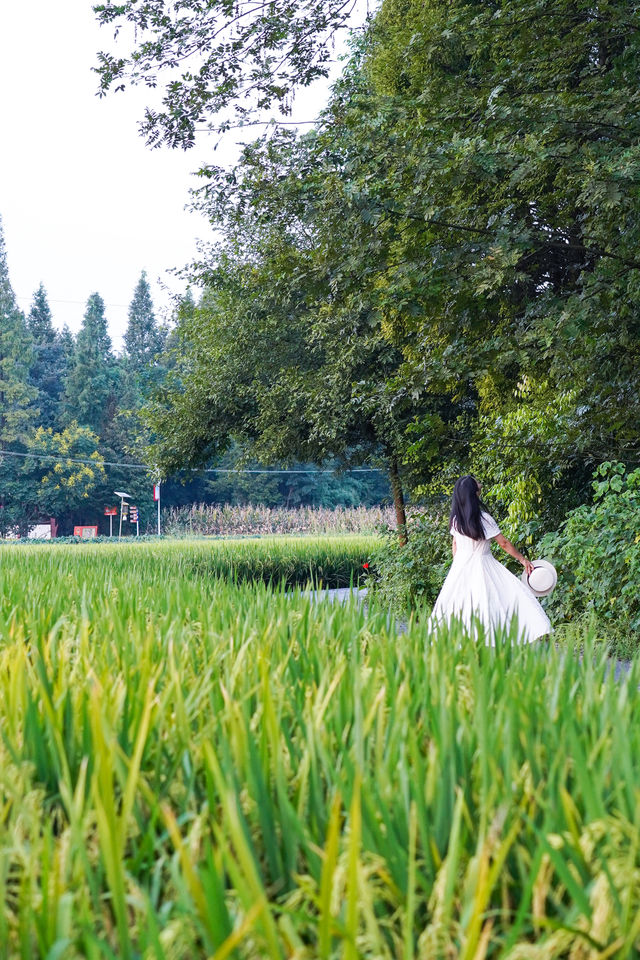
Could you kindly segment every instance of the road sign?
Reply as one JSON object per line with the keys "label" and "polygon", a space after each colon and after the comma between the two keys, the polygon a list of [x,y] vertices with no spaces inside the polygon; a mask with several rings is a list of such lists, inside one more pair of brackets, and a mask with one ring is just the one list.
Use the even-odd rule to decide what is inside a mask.
{"label": "road sign", "polygon": [[113,535],[113,517],[118,515],[118,507],[106,507],[104,511],[105,516],[109,516],[110,526],[110,537],[114,536]]}
{"label": "road sign", "polygon": [[129,521],[136,524],[136,536],[139,536],[139,514],[138,507],[134,505],[130,505],[129,516]]}
{"label": "road sign", "polygon": [[89,525],[87,526],[74,526],[74,536],[89,539],[94,538],[98,536],[98,526]]}

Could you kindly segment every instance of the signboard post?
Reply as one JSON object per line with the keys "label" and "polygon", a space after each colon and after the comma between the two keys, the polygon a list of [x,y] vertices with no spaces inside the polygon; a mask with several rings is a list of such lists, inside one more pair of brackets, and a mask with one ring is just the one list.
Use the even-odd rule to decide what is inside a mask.
{"label": "signboard post", "polygon": [[139,514],[138,507],[130,504],[129,513],[129,520],[131,523],[136,522],[136,537],[140,536],[139,535]]}
{"label": "signboard post", "polygon": [[74,536],[84,539],[92,539],[98,536],[98,526],[92,525],[83,525],[79,526],[74,526]]}
{"label": "signboard post", "polygon": [[160,489],[161,485],[159,481],[158,483],[154,484],[154,499],[157,503],[157,532],[158,536],[161,536],[161,526],[160,503]]}
{"label": "signboard post", "polygon": [[110,532],[109,536],[112,537],[113,535],[113,516],[117,516],[118,508],[116,507],[107,507],[104,511],[104,515],[109,517],[110,525]]}

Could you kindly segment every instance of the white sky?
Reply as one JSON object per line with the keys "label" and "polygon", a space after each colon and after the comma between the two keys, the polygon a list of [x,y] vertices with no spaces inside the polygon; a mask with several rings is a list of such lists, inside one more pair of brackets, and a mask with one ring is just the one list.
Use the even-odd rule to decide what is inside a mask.
{"label": "white sky", "polygon": [[[11,283],[23,310],[28,311],[33,293],[41,281],[45,284],[56,326],[78,330],[88,296],[96,290],[105,299],[113,344],[119,348],[126,325],[128,305],[142,269],[146,270],[152,286],[157,315],[165,319],[171,304],[168,289],[179,292],[182,283],[165,272],[185,264],[195,255],[197,239],[210,240],[210,230],[205,220],[186,210],[189,186],[198,185],[193,173],[203,162],[233,163],[238,141],[251,139],[259,130],[227,133],[223,145],[213,152],[214,136],[204,135],[190,152],[148,148],[136,127],[151,93],[141,88],[97,98],[98,77],[91,72],[98,50],[113,48],[110,30],[97,26],[89,0],[4,0],[0,17],[0,215],[3,221]],[[295,119],[313,119],[327,98],[327,84],[321,83],[310,91],[299,91],[295,103]]]}

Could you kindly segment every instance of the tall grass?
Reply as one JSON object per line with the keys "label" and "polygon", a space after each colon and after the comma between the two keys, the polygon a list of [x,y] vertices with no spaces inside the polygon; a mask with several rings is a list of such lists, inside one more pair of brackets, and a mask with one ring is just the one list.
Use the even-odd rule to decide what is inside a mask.
{"label": "tall grass", "polygon": [[190,550],[174,545],[163,553],[146,546],[113,548],[109,562],[100,548],[4,548],[0,553],[0,954],[2,958],[319,958],[600,958],[637,956],[640,945],[640,670],[637,663],[619,684],[587,643],[582,660],[552,646],[517,647],[507,637],[495,650],[477,645],[455,631],[432,638],[414,621],[402,635],[384,609],[311,603],[303,594],[194,576]]}
{"label": "tall grass", "polygon": [[331,508],[302,506],[290,508],[265,506],[260,504],[234,505],[227,504],[221,505],[194,504],[187,507],[171,508],[163,512],[163,529],[169,536],[186,536],[199,535],[214,536],[288,534],[317,534],[372,533],[384,525],[392,526],[395,522],[394,507],[341,507]]}

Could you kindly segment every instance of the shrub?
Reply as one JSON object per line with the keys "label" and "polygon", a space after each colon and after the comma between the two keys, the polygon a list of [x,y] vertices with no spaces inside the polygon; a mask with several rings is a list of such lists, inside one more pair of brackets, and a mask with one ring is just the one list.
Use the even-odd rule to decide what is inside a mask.
{"label": "shrub", "polygon": [[381,543],[375,554],[376,579],[375,588],[382,601],[386,603],[397,613],[401,614],[412,608],[434,604],[452,560],[448,515],[442,512],[430,515],[416,513],[409,517],[407,522],[408,544],[400,546],[396,529],[387,528],[382,531]]}
{"label": "shrub", "polygon": [[619,650],[637,645],[640,631],[640,468],[628,473],[623,464],[606,462],[596,470],[594,484],[594,504],[581,506],[570,512],[559,530],[544,537],[539,548],[558,568],[558,586],[547,602],[547,611],[554,622],[595,619],[600,632]]}

